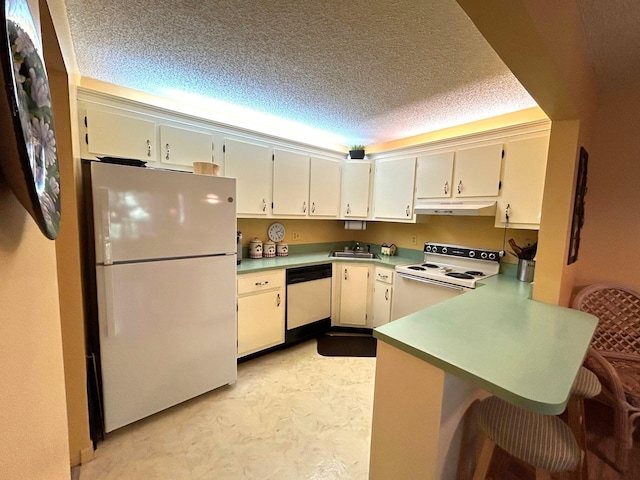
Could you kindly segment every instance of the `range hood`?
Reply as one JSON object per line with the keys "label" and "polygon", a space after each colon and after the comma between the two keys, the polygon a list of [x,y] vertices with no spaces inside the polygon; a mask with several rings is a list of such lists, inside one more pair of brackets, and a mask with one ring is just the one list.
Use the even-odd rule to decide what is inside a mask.
{"label": "range hood", "polygon": [[496,201],[443,201],[437,202],[423,201],[415,203],[414,212],[417,215],[445,215],[468,216],[491,216],[495,215],[496,209]]}

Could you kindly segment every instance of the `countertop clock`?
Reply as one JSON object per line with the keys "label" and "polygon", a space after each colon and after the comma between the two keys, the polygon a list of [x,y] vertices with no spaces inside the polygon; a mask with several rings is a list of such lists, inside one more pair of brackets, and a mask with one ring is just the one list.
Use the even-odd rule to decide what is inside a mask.
{"label": "countertop clock", "polygon": [[285,236],[285,230],[284,226],[280,223],[275,223],[271,224],[268,230],[268,236],[271,241],[275,242],[279,242],[283,240]]}

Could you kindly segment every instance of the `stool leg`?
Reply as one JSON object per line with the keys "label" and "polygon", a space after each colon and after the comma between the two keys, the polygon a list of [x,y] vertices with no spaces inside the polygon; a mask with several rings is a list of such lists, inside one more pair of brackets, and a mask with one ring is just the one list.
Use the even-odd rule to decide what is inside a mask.
{"label": "stool leg", "polygon": [[581,452],[581,458],[577,469],[571,472],[571,480],[588,480],[588,471],[586,457],[587,453],[586,432],[584,409],[584,402],[582,397],[572,396],[568,402],[567,411],[567,422],[575,437]]}
{"label": "stool leg", "polygon": [[552,480],[552,478],[550,472],[540,469],[536,469],[535,472],[535,479],[538,480]]}
{"label": "stool leg", "polygon": [[472,480],[485,480],[490,466],[493,453],[495,447],[495,443],[485,436],[481,451],[477,460],[476,467],[473,476]]}

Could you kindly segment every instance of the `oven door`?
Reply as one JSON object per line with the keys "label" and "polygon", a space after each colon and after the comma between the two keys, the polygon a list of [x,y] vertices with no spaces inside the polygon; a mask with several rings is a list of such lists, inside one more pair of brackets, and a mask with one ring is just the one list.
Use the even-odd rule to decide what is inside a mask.
{"label": "oven door", "polygon": [[459,295],[469,290],[464,287],[447,284],[416,277],[402,273],[396,272],[394,284],[393,300],[392,305],[391,320],[395,320]]}

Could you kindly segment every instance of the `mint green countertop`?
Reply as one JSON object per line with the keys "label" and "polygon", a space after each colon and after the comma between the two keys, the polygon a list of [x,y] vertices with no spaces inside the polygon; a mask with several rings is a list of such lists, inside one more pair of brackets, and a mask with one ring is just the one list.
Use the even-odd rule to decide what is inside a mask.
{"label": "mint green countertop", "polygon": [[565,409],[571,386],[584,357],[597,323],[597,317],[579,311],[530,300],[531,284],[520,282],[514,277],[502,274],[486,279],[474,290],[377,328],[373,331],[376,338],[455,375],[468,380],[487,391],[516,405],[546,414],[559,414]]}
{"label": "mint green countertop", "polygon": [[414,263],[416,262],[416,258],[397,256],[386,256],[380,255],[381,259],[355,259],[330,257],[328,251],[321,252],[295,253],[285,257],[278,257],[255,259],[247,258],[243,258],[237,269],[237,273],[240,274],[280,268],[291,268],[325,263],[340,262],[352,262],[367,263],[394,268],[396,265]]}

